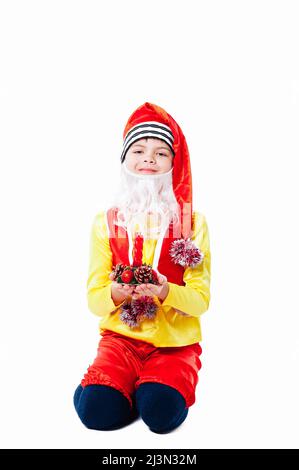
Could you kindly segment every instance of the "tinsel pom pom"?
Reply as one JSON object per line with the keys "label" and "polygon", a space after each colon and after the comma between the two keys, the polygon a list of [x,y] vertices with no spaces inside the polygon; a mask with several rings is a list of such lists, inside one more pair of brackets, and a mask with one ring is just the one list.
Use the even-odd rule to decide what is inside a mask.
{"label": "tinsel pom pom", "polygon": [[135,314],[137,318],[142,318],[153,319],[155,315],[157,310],[157,306],[152,297],[150,296],[140,296],[139,298],[132,300],[132,310],[134,314]]}
{"label": "tinsel pom pom", "polygon": [[182,239],[176,240],[172,243],[171,248],[169,251],[171,257],[174,263],[178,264],[185,267],[195,267],[201,263],[204,257],[203,252],[199,249],[196,246],[192,240],[189,238],[187,239]]}
{"label": "tinsel pom pom", "polygon": [[137,299],[134,299],[130,302],[125,302],[121,308],[120,319],[131,328],[138,326],[143,319],[152,319],[156,316],[157,306],[156,304],[151,296],[142,296]]}
{"label": "tinsel pom pom", "polygon": [[131,328],[138,326],[139,326],[139,322],[136,315],[132,310],[132,303],[129,302],[125,302],[121,307],[120,319]]}

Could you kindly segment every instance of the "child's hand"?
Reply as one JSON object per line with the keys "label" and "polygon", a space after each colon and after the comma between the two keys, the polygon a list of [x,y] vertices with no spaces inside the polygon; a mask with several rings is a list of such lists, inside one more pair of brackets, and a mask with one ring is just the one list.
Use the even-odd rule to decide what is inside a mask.
{"label": "child's hand", "polygon": [[168,284],[166,276],[158,274],[158,280],[159,284],[157,285],[149,283],[137,285],[135,286],[135,290],[132,295],[132,299],[136,299],[140,297],[141,296],[157,296],[163,303],[163,300],[167,297],[169,290],[169,284]]}
{"label": "child's hand", "polygon": [[115,281],[113,281],[113,276],[112,272],[109,276],[109,277],[112,281],[111,286],[111,296],[114,303],[116,305],[120,304],[122,302],[133,293],[136,286],[137,285],[132,285],[119,283]]}

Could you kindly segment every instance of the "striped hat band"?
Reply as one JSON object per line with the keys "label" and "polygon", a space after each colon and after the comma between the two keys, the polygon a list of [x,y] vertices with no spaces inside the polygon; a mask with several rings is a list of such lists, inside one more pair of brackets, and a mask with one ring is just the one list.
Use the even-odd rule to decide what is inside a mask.
{"label": "striped hat band", "polygon": [[175,153],[173,148],[174,136],[171,130],[167,125],[160,123],[156,121],[147,121],[136,125],[131,128],[126,135],[123,145],[123,150],[121,156],[121,163],[123,163],[126,154],[130,146],[136,141],[143,138],[148,137],[157,138],[162,140],[169,145],[174,155]]}

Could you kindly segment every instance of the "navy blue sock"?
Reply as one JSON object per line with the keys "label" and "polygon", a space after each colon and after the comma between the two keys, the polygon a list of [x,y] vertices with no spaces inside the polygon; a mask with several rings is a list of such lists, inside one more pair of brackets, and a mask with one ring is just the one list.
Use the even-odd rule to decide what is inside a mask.
{"label": "navy blue sock", "polygon": [[90,429],[103,430],[114,430],[122,427],[128,424],[138,417],[138,412],[135,407],[131,410],[130,404],[127,398],[118,390],[112,387],[100,384],[90,385],[83,388],[80,384],[76,389],[73,397],[74,405],[80,419],[85,426]]}
{"label": "navy blue sock", "polygon": [[166,433],[178,427],[186,418],[189,410],[186,406],[185,398],[174,388],[161,383],[150,382],[140,384],[136,391],[136,406],[143,420],[149,427],[151,431],[158,433]]}

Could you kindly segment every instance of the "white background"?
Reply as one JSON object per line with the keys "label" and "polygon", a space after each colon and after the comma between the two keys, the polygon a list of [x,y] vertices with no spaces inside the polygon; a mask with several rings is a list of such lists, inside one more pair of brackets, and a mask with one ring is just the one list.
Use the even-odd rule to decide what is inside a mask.
{"label": "white background", "polygon": [[[110,1],[9,1],[0,3],[0,39],[1,269],[1,448],[298,448],[299,392],[298,214],[299,36],[298,2],[294,1]],[[153,434],[141,420],[117,431],[91,431],[83,426],[72,407],[73,392],[95,355],[98,341],[98,318],[87,309],[86,290],[90,228],[94,217],[117,186],[123,130],[129,115],[146,100],[167,110],[181,126],[189,146],[193,176],[195,208],[205,214],[210,233],[212,268],[210,309],[202,316],[203,350],[196,404],[191,407],[186,421],[171,434]]]}

